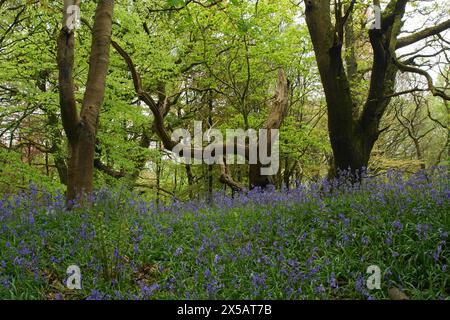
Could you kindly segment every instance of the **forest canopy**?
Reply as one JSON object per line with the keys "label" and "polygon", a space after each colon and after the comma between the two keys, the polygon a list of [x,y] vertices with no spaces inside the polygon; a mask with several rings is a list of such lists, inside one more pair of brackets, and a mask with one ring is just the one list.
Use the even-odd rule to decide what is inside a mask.
{"label": "forest canopy", "polygon": [[[48,190],[64,190],[69,185],[69,197],[74,197],[76,190],[126,185],[151,197],[184,199],[228,187],[233,191],[270,184],[289,188],[313,179],[321,179],[339,170],[368,168],[375,173],[394,168],[411,173],[421,169],[448,164],[449,27],[448,8],[442,1],[249,1],[192,1],[188,0],[130,1],[4,1],[0,2],[0,191],[9,192],[27,188],[31,183]],[[201,121],[205,130],[248,129],[279,129],[279,171],[269,178],[259,177],[248,163],[214,165],[181,163],[172,150],[171,134],[180,127],[193,133],[195,121]],[[278,91],[286,89],[286,97],[277,108]],[[285,88],[280,82],[280,71],[285,79]],[[65,26],[72,21],[73,29]]]}

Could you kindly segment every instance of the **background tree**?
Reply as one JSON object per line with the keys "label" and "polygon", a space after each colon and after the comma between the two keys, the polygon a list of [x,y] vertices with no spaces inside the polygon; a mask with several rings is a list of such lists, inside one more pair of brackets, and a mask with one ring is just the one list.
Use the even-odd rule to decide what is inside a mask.
{"label": "background tree", "polygon": [[[329,132],[334,158],[334,169],[357,171],[368,166],[371,151],[380,134],[380,122],[391,100],[392,96],[396,95],[396,79],[398,71],[416,73],[424,76],[427,80],[428,89],[435,95],[448,99],[444,91],[434,86],[432,77],[424,70],[411,65],[410,61],[399,61],[396,52],[400,49],[418,42],[430,36],[437,35],[450,27],[450,20],[444,21],[431,27],[423,29],[407,36],[401,37],[408,0],[393,0],[388,2],[381,14],[381,29],[373,28],[367,31],[372,51],[372,65],[370,73],[370,85],[360,112],[355,112],[359,101],[352,96],[351,83],[351,77],[356,74],[355,65],[349,65],[346,72],[345,65],[344,42],[346,35],[350,37],[346,25],[356,12],[356,0],[351,1],[305,0],[305,7],[306,20],[313,44],[327,103]],[[374,1],[375,5],[381,6],[380,1]],[[350,57],[355,54],[350,51]]]}

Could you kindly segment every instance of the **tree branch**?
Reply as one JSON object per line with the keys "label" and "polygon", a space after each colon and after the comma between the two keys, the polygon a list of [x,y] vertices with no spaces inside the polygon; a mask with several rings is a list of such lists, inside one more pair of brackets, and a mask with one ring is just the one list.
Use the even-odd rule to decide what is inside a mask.
{"label": "tree branch", "polygon": [[406,65],[398,60],[395,56],[391,57],[393,58],[394,64],[398,67],[400,71],[405,72],[409,72],[419,74],[423,76],[427,79],[428,87],[429,91],[435,96],[438,96],[448,101],[450,100],[450,96],[449,96],[443,91],[436,88],[433,83],[433,80],[429,73],[422,69],[411,66]]}
{"label": "tree branch", "polygon": [[220,175],[219,181],[224,184],[229,186],[233,191],[238,192],[245,190],[245,187],[239,183],[235,181],[234,180],[230,174],[229,175],[228,169],[226,164],[222,164],[224,165],[221,165],[221,177]]}
{"label": "tree branch", "polygon": [[409,36],[398,39],[396,47],[396,49],[399,49],[417,42],[431,36],[436,35],[450,28],[450,19],[446,21],[433,27],[428,28],[418,32]]}

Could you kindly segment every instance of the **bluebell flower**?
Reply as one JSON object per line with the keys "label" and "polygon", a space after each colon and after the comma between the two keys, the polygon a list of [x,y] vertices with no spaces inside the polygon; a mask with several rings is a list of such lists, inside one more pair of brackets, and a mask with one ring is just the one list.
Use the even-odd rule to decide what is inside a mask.
{"label": "bluebell flower", "polygon": [[94,289],[93,289],[90,294],[86,299],[87,300],[103,300],[105,299],[105,295],[99,291]]}
{"label": "bluebell flower", "polygon": [[182,247],[178,247],[175,252],[174,255],[176,257],[182,254],[183,253],[183,249]]}
{"label": "bluebell flower", "polygon": [[397,220],[393,222],[393,225],[395,228],[400,230],[403,229],[403,224],[398,220]]}

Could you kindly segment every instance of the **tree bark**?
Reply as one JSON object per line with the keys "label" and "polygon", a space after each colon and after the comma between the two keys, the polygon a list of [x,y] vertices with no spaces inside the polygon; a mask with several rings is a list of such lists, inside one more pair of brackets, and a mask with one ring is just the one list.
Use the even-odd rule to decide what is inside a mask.
{"label": "tree bark", "polygon": [[[379,135],[379,124],[382,116],[389,102],[385,97],[388,93],[393,93],[397,69],[392,61],[393,60],[391,47],[395,50],[397,38],[400,32],[401,20],[405,11],[406,0],[391,1],[383,14],[381,31],[374,29],[369,32],[371,43],[374,50],[374,57],[370,89],[361,116],[354,118],[354,110],[357,106],[355,101],[351,94],[349,76],[353,78],[355,65],[348,65],[348,75],[345,70],[342,55],[345,25],[351,14],[350,10],[343,16],[341,12],[335,12],[336,19],[336,26],[332,24],[330,0],[306,0],[306,21],[313,44],[322,84],[324,89],[327,105],[329,134],[333,152],[334,158],[330,174],[333,176],[341,170],[348,170],[352,173],[356,173],[367,167],[372,149]],[[347,40],[353,36],[348,34]]]}
{"label": "tree bark", "polygon": [[74,52],[74,32],[65,25],[68,18],[67,9],[70,5],[79,5],[80,1],[65,0],[64,5],[64,19],[58,42],[58,58],[60,105],[64,129],[68,139],[69,148],[67,200],[69,204],[78,197],[82,198],[92,192],[93,188],[94,160],[97,129],[101,105],[103,101],[106,84],[106,79],[109,63],[109,51],[111,39],[114,0],[103,0],[99,1],[96,9],[94,25],[92,31],[92,40],[87,83],[80,114],[78,114],[75,100],[73,74]]}
{"label": "tree bark", "polygon": [[[289,84],[283,69],[280,69],[279,72],[275,98],[269,115],[266,121],[264,128],[267,129],[267,149],[270,154],[272,154],[273,150],[271,143],[271,130],[279,130],[288,112],[289,102]],[[272,176],[262,175],[260,170],[264,167],[260,162],[258,156],[258,164],[249,164],[249,185],[250,189],[255,188],[255,187],[265,189],[268,185],[273,184],[271,177]],[[279,157],[276,161],[280,161]],[[259,145],[258,147],[258,153],[259,151]]]}

